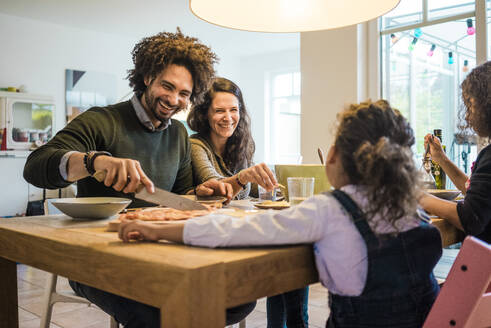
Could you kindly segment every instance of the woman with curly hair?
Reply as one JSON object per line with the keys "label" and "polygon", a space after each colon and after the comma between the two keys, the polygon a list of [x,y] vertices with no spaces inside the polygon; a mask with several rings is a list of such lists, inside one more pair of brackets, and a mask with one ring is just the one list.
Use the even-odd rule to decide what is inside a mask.
{"label": "woman with curly hair", "polygon": [[255,149],[255,144],[251,134],[250,120],[240,88],[233,82],[224,78],[216,78],[211,87],[205,94],[203,102],[191,109],[187,120],[189,127],[198,133],[190,136],[194,182],[198,184],[214,178],[232,185],[233,195],[240,199],[248,197],[251,189],[250,183],[255,183],[270,191],[277,185],[276,177],[264,162],[255,166],[252,160]]}
{"label": "woman with curly hair", "polygon": [[120,227],[119,236],[123,241],[147,239],[154,240],[164,239],[197,246],[220,247],[313,243],[314,256],[321,283],[329,289],[330,316],[326,326],[339,328],[350,327],[396,327],[421,328],[440,288],[432,272],[441,255],[441,238],[438,229],[422,220],[417,213],[417,196],[419,192],[418,171],[413,161],[411,147],[414,143],[414,134],[405,118],[384,100],[353,105],[338,116],[339,120],[335,141],[328,153],[325,166],[327,177],[335,190],[314,196],[287,210],[264,212],[242,218],[236,218],[218,213],[188,220],[184,223],[164,226],[150,223],[125,221]]}
{"label": "woman with curly hair", "polygon": [[[467,234],[475,236],[491,244],[491,144],[482,149],[473,165],[470,178],[465,175],[446,155],[441,146],[439,139],[429,134],[425,136],[425,146],[429,142],[431,159],[439,164],[458,189],[465,195],[464,200],[457,203],[440,199],[425,193],[419,202],[425,210],[446,219]],[[464,111],[461,113],[465,122],[462,126],[463,129],[472,129],[480,137],[489,139],[491,135],[491,62],[486,62],[472,70],[461,84]]]}

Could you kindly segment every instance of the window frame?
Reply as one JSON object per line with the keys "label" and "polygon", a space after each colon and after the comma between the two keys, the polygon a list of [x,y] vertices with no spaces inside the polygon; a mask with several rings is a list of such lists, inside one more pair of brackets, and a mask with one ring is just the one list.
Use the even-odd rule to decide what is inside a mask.
{"label": "window frame", "polygon": [[[487,2],[491,0],[475,0],[475,10],[455,15],[448,15],[448,16],[430,19],[428,13],[428,0],[421,0],[423,5],[422,22],[411,24],[393,28],[381,29],[381,17],[368,22],[368,67],[367,71],[368,77],[368,96],[374,99],[378,99],[385,96],[383,93],[383,74],[382,65],[388,64],[382,62],[382,45],[381,40],[383,36],[391,34],[437,24],[453,21],[459,19],[463,19],[475,17],[475,22],[476,36],[475,40],[476,44],[476,66],[488,61],[488,52],[489,46],[488,39],[487,16]],[[478,153],[485,143],[481,139],[478,143]]]}
{"label": "window frame", "polygon": [[[300,124],[301,117],[301,87],[297,96],[294,92],[294,74],[298,73],[300,76],[300,84],[301,82],[301,72],[300,67],[291,67],[268,71],[268,80],[266,93],[268,96],[267,103],[268,105],[267,124],[265,124],[265,136],[268,136],[266,152],[266,162],[282,163],[283,162],[278,160],[277,148],[274,143],[275,141],[277,125],[276,123],[278,120],[273,119],[274,115],[274,101],[277,99],[298,99],[300,106],[300,113],[284,113],[287,115],[298,116],[299,121]],[[274,97],[274,85],[275,77],[284,74],[292,74],[292,94],[288,96],[282,96]],[[299,126],[299,141],[300,143],[301,131],[301,123]],[[301,146],[297,155],[301,158]]]}

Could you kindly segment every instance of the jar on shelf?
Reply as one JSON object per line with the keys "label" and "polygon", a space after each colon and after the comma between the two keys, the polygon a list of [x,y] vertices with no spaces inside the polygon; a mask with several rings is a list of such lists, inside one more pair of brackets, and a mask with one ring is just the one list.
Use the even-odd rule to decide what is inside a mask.
{"label": "jar on shelf", "polygon": [[29,140],[30,142],[34,142],[38,140],[39,140],[39,132],[36,130],[31,130],[29,133]]}

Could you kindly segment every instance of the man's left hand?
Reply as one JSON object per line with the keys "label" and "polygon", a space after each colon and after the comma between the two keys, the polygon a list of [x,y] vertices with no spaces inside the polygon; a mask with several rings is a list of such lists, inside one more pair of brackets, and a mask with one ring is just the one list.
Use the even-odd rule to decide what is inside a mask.
{"label": "man's left hand", "polygon": [[224,196],[230,201],[233,196],[233,188],[229,183],[225,183],[215,179],[211,179],[201,184],[196,187],[196,194],[199,196],[210,196],[215,195],[220,196]]}

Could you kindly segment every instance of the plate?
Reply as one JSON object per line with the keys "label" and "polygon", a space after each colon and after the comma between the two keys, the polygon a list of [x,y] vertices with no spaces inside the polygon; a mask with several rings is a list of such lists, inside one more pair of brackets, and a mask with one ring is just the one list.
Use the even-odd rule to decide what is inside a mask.
{"label": "plate", "polygon": [[181,196],[192,200],[202,204],[212,205],[218,203],[223,203],[228,200],[227,199],[226,197],[220,196],[206,196],[186,195],[181,195]]}
{"label": "plate", "polygon": [[54,199],[51,201],[52,205],[68,216],[75,218],[94,219],[101,219],[110,217],[118,213],[125,208],[131,203],[131,199],[112,197],[81,197],[79,198],[64,198]]}
{"label": "plate", "polygon": [[290,205],[288,202],[284,201],[266,201],[262,202],[254,204],[255,207],[262,209],[277,209],[275,210],[285,209],[290,207]]}
{"label": "plate", "polygon": [[437,197],[448,200],[452,200],[454,199],[461,193],[460,190],[452,190],[434,189],[427,189],[426,191],[430,194]]}

